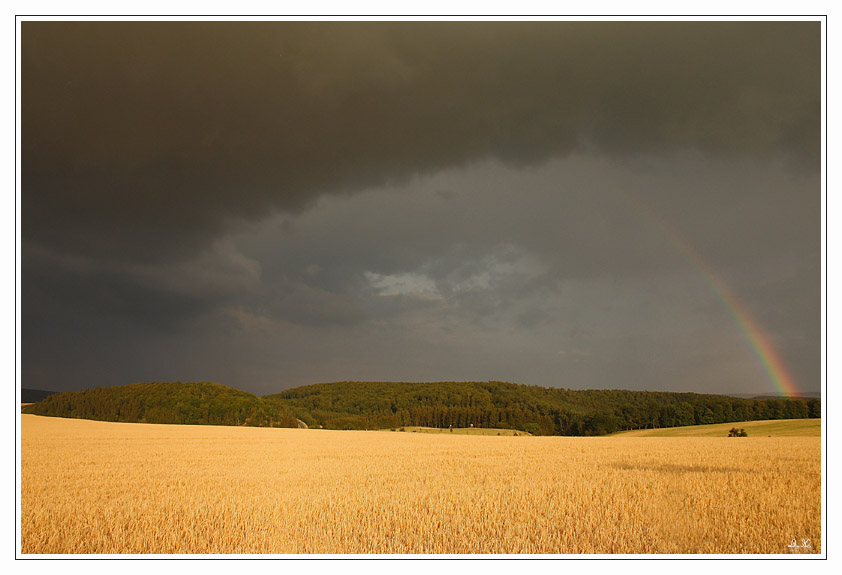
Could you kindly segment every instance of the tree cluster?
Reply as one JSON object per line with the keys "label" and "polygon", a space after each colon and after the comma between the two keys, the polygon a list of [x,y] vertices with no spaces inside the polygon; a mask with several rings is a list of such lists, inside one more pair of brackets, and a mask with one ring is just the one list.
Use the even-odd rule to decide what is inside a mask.
{"label": "tree cluster", "polygon": [[54,394],[23,409],[23,413],[126,422],[297,427],[297,418],[312,428],[343,429],[386,429],[414,426],[446,428],[474,427],[522,430],[535,435],[603,435],[623,430],[774,419],[795,419],[821,416],[821,400],[765,399],[745,399],[715,395],[617,390],[574,390],[521,385],[503,382],[443,382],[435,383],[345,382],[304,386],[261,398],[249,393],[213,383],[147,383]]}
{"label": "tree cluster", "polygon": [[239,425],[270,427],[296,427],[297,423],[291,412],[279,404],[266,401],[252,394],[214,383],[145,383],[53,394],[39,402],[23,408],[22,412],[43,415],[100,420],[104,421],[179,424]]}
{"label": "tree cluster", "polygon": [[602,435],[624,430],[772,419],[790,419],[821,417],[820,400],[770,399],[747,399],[715,395],[617,390],[574,390],[521,385],[502,382],[449,382],[427,383],[371,382],[341,382],[306,386],[264,397],[267,401],[281,403],[310,426],[332,429],[372,429],[408,426],[449,427],[483,427],[518,429],[538,435]]}

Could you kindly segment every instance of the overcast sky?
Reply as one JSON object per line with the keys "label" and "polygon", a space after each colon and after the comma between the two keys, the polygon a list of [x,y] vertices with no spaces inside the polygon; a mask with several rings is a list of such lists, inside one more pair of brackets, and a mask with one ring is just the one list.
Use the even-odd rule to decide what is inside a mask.
{"label": "overcast sky", "polygon": [[558,387],[745,393],[776,391],[775,384],[715,285],[726,286],[803,392],[820,389],[821,348],[820,29],[819,22],[561,23],[257,23],[23,22],[21,35],[22,167],[22,385],[30,389],[65,390],[148,381],[214,381],[263,395],[308,383],[344,380],[380,381],[497,380]]}

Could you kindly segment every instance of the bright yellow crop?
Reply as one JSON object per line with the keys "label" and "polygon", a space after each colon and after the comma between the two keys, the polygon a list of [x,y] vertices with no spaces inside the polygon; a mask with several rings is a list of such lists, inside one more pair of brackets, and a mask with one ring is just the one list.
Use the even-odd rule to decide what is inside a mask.
{"label": "bright yellow crop", "polygon": [[21,532],[23,553],[343,553],[495,554],[500,553],[820,553],[820,437],[677,438],[624,438],[509,437],[109,423],[22,415],[22,455]]}

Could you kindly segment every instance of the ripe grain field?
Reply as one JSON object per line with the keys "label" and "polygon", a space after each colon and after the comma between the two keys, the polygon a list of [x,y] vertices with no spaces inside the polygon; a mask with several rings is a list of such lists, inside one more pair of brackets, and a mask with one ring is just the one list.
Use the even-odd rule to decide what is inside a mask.
{"label": "ripe grain field", "polygon": [[623,438],[503,437],[227,427],[124,424],[21,415],[21,552],[26,553],[129,553],[346,554],[369,553],[425,554],[610,553],[791,553],[789,541],[809,539],[812,547],[796,551],[820,553],[820,437],[680,438]]}
{"label": "ripe grain field", "polygon": [[619,432],[613,435],[629,437],[722,437],[727,436],[731,428],[742,428],[747,432],[749,437],[758,436],[769,437],[806,436],[821,437],[821,419],[793,419],[791,420],[769,420],[701,425],[667,428],[648,429]]}

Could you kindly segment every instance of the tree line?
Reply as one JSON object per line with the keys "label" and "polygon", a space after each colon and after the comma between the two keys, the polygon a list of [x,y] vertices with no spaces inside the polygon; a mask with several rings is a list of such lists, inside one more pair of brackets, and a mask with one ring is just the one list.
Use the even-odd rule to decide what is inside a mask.
{"label": "tree line", "polygon": [[334,429],[374,429],[406,426],[449,427],[484,427],[518,429],[538,435],[602,435],[624,430],[771,419],[795,419],[821,416],[820,399],[747,399],[716,395],[618,390],[574,390],[521,385],[503,382],[449,382],[429,383],[341,382],[300,387],[264,398],[283,405],[311,427]]}
{"label": "tree line", "polygon": [[747,399],[718,395],[618,390],[577,390],[521,385],[504,382],[449,382],[427,383],[377,382],[343,382],[305,386],[262,397],[214,383],[146,383],[55,394],[22,409],[23,413],[125,422],[296,427],[298,418],[312,428],[341,429],[383,429],[411,426],[440,427],[478,427],[522,430],[536,435],[602,435],[624,430],[775,419],[821,418],[821,404],[819,399]]}
{"label": "tree line", "polygon": [[274,402],[268,402],[252,394],[214,383],[201,382],[193,383],[167,382],[163,383],[144,383],[53,394],[38,402],[23,408],[21,412],[41,415],[136,423],[239,425],[270,427],[296,427],[295,418],[289,410]]}

